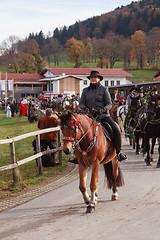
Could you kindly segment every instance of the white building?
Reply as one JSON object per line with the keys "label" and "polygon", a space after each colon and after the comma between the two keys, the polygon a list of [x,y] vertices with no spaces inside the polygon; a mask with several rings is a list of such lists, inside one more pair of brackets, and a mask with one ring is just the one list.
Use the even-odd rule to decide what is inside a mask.
{"label": "white building", "polygon": [[79,68],[46,68],[42,73],[44,77],[38,81],[43,81],[47,82],[47,91],[54,94],[75,94],[79,93],[81,95],[83,88],[89,86],[90,82],[87,76],[89,76],[91,71],[94,70],[98,71],[103,77],[103,79],[101,82],[102,85],[107,87],[112,86],[118,86],[132,83],[131,79],[132,75],[121,69],[99,69]]}

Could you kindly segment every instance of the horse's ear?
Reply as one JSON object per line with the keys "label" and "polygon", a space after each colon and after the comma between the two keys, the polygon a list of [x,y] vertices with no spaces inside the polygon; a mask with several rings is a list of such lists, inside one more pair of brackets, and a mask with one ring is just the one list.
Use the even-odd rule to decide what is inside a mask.
{"label": "horse's ear", "polygon": [[68,116],[71,117],[72,115],[71,111],[69,109],[68,111]]}

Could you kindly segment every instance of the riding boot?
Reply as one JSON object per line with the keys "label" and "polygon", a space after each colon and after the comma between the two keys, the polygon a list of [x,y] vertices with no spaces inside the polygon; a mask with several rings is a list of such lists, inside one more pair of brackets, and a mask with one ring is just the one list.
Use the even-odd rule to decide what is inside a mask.
{"label": "riding boot", "polygon": [[125,155],[122,151],[121,141],[121,137],[120,133],[118,134],[117,134],[115,139],[113,140],[114,146],[115,146],[118,159],[119,163],[120,162],[124,160],[128,160],[127,159],[126,153]]}

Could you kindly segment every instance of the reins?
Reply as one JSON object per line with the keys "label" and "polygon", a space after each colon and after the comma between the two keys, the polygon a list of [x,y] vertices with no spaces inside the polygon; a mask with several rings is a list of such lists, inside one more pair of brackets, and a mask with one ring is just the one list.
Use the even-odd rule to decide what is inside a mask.
{"label": "reins", "polygon": [[[68,124],[74,123],[75,125],[75,135],[74,137],[64,136],[63,138],[64,142],[65,140],[68,141],[75,142],[73,146],[72,147],[74,152],[76,145],[83,158],[84,164],[88,167],[90,167],[88,162],[87,159],[88,154],[92,149],[94,146],[96,142],[98,131],[98,127],[100,123],[99,124],[96,120],[96,118],[94,118],[88,130],[83,134],[82,135],[79,140],[76,139],[78,131],[79,128],[82,134],[81,124],[76,118],[72,112],[73,120],[69,121]],[[89,144],[89,145],[86,150],[83,150],[80,145],[80,143],[88,133],[91,129],[94,123],[96,123],[96,127],[94,135],[92,139]]]}

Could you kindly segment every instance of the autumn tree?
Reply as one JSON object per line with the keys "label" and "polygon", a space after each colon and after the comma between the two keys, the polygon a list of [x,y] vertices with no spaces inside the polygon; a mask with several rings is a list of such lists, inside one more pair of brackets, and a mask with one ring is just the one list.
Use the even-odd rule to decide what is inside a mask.
{"label": "autumn tree", "polygon": [[151,64],[153,65],[157,65],[159,63],[160,53],[160,28],[156,27],[154,28],[148,32],[147,36],[146,37],[146,52],[147,62],[150,66]]}
{"label": "autumn tree", "polygon": [[84,58],[84,50],[85,48],[83,42],[79,40],[77,40],[73,37],[69,40],[68,40],[65,46],[65,52],[69,58],[70,61],[76,64],[74,66],[75,68],[79,68],[80,67],[82,63],[81,60],[83,56]]}
{"label": "autumn tree", "polygon": [[121,40],[120,36],[111,31],[112,32],[107,33],[105,38],[107,50],[106,51],[106,55],[105,53],[106,59],[108,59],[110,63],[110,68],[113,68],[116,62],[119,61],[120,61],[120,54],[121,44]]}
{"label": "autumn tree", "polygon": [[10,69],[16,73],[36,73],[37,71],[36,62],[35,57],[30,54],[26,53],[22,53],[24,52],[20,53],[13,53],[11,57],[11,62],[9,66],[9,70]]}
{"label": "autumn tree", "polygon": [[92,43],[90,38],[88,38],[87,41],[86,48],[85,46],[86,52],[86,57],[88,61],[89,62],[90,62],[93,55],[93,48]]}
{"label": "autumn tree", "polygon": [[122,38],[121,40],[120,47],[121,45],[120,50],[120,56],[124,63],[124,67],[125,69],[129,67],[131,62],[131,42],[130,38]]}
{"label": "autumn tree", "polygon": [[56,66],[58,66],[60,59],[60,54],[63,49],[63,47],[60,42],[56,39],[54,38],[50,38],[52,39],[47,39],[45,44],[42,46],[41,51],[41,56],[47,56],[48,62],[50,66],[51,61],[51,57],[53,57],[55,67]]}
{"label": "autumn tree", "polygon": [[36,40],[34,39],[30,39],[23,41],[19,41],[18,44],[18,52],[22,52],[32,54],[36,54],[34,53],[40,54],[40,49],[38,44]]}
{"label": "autumn tree", "polygon": [[[18,46],[18,53],[24,53],[32,55],[34,58],[35,65],[37,69],[37,72],[40,73],[43,69],[44,65],[46,65],[46,64],[40,55],[40,50],[39,45],[35,39],[30,39],[23,41],[19,41]],[[26,56],[24,55],[23,55],[21,56]]]}
{"label": "autumn tree", "polygon": [[12,35],[10,36],[4,40],[0,46],[0,51],[1,55],[7,55],[17,52],[17,46],[19,39],[20,41],[19,37],[15,36],[16,35]]}
{"label": "autumn tree", "polygon": [[94,39],[93,42],[94,50],[95,58],[98,58],[98,63],[97,67],[103,68],[105,66],[104,62],[105,64],[104,58],[106,61],[107,45],[105,39]]}
{"label": "autumn tree", "polygon": [[139,30],[140,31],[136,31],[131,37],[132,54],[133,58],[134,56],[137,62],[137,68],[143,69],[145,61],[145,33],[143,31]]}

